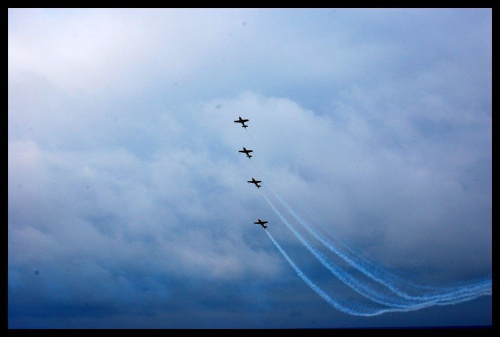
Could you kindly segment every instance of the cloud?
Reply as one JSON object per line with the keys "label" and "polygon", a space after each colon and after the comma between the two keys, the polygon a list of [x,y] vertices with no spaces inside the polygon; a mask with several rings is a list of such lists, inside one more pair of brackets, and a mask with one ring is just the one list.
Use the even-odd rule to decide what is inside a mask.
{"label": "cloud", "polygon": [[151,83],[151,77],[156,78],[163,77],[162,82],[175,83],[183,79],[199,77],[199,73],[213,66],[214,60],[221,56],[221,50],[227,50],[231,32],[235,32],[236,21],[241,15],[238,10],[154,9],[103,9],[50,10],[34,9],[29,11],[10,9],[9,44],[9,71],[12,76],[18,76],[27,71],[32,71],[52,82],[62,91],[99,96],[104,92],[103,98],[113,93],[119,95],[139,93]]}
{"label": "cloud", "polygon": [[[301,215],[315,225],[347,241],[369,258],[395,270],[410,271],[416,278],[453,281],[482,277],[491,270],[491,40],[489,11],[432,11],[278,10],[235,10],[170,9],[158,10],[9,10],[9,155],[8,160],[9,312],[34,318],[36,311],[26,312],[31,302],[59,316],[73,309],[75,326],[88,319],[98,325],[96,312],[120,321],[125,317],[142,317],[134,323],[155,326],[156,317],[178,317],[198,309],[199,327],[214,324],[206,310],[216,312],[224,326],[242,320],[249,326],[259,326],[265,320],[247,312],[275,312],[276,306],[291,308],[275,318],[285,326],[297,303],[312,301],[282,257],[254,222],[257,217],[268,220],[272,234],[299,264],[323,280],[318,268],[253,187],[246,183],[251,177],[262,178],[265,191],[275,191]],[[247,131],[232,121],[239,116],[251,119]],[[251,161],[237,151],[243,146],[255,150]],[[286,301],[293,292],[295,304]],[[179,327],[191,324],[181,319]]]}
{"label": "cloud", "polygon": [[[411,141],[404,150],[386,143],[364,116],[346,108],[351,114],[344,120],[320,116],[288,99],[262,96],[250,91],[231,99],[218,99],[185,111],[182,119],[173,118],[183,131],[174,136],[175,141],[156,147],[147,161],[124,148],[62,151],[44,150],[33,141],[11,141],[9,152],[9,202],[10,260],[16,271],[34,269],[47,273],[47,262],[74,266],[72,271],[84,279],[105,281],[114,289],[107,298],[126,302],[132,289],[139,286],[133,278],[138,274],[160,273],[173,277],[192,277],[210,280],[243,280],[251,275],[276,278],[283,269],[275,252],[259,243],[251,222],[263,212],[275,231],[280,232],[280,223],[244,181],[254,175],[248,160],[236,152],[242,146],[256,146],[253,160],[264,177],[264,186],[271,188],[304,214],[315,214],[314,220],[328,230],[348,238],[379,262],[407,269],[426,265],[446,273],[454,272],[465,275],[480,275],[489,269],[489,240],[491,232],[484,202],[490,192],[486,186],[472,195],[465,191],[461,180],[468,177],[467,165],[445,162],[432,151],[433,146],[444,146],[441,139],[411,148]],[[51,288],[58,284],[66,289],[53,295],[45,289],[46,294],[56,300],[63,294],[89,300],[85,292],[102,293],[91,283],[75,287],[76,278],[66,276],[68,271],[49,282]],[[467,136],[453,146],[467,154],[470,163],[480,162],[482,153],[468,148]],[[233,123],[234,111],[250,119],[249,138],[242,129]],[[27,217],[21,210],[24,206],[31,209]],[[84,274],[88,263],[96,268]]]}

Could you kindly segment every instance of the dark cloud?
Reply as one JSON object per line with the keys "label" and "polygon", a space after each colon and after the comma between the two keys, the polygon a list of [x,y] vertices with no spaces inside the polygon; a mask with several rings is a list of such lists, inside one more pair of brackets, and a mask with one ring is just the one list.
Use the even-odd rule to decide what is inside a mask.
{"label": "dark cloud", "polygon": [[[466,303],[405,313],[391,313],[370,319],[353,317],[331,308],[296,275],[262,229],[252,223],[259,217],[269,221],[269,231],[301,269],[340,300],[360,297],[330,274],[290,232],[254,187],[245,182],[253,176],[263,180],[263,192],[281,196],[300,216],[327,233],[341,239],[378,264],[415,281],[447,286],[488,276],[491,271],[492,174],[491,89],[491,10],[406,11],[402,10],[341,10],[332,17],[330,11],[314,10],[273,11],[259,10],[115,10],[9,10],[9,134],[8,181],[9,327],[208,328],[307,328],[491,324],[491,296],[484,296]],[[247,131],[231,122],[239,116],[251,119]],[[243,145],[256,151],[251,161],[237,152]],[[280,206],[280,210],[292,222],[294,217]],[[336,263],[347,268],[344,261],[329,255]]]}

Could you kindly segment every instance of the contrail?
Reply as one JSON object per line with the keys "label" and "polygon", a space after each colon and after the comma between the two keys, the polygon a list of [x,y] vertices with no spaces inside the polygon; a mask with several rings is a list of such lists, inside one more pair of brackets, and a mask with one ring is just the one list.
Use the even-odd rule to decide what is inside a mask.
{"label": "contrail", "polygon": [[[369,269],[348,256],[340,250],[330,241],[320,233],[313,228],[306,222],[278,195],[273,190],[273,193],[278,200],[295,218],[304,228],[329,249],[338,256],[361,272],[375,281],[383,285],[400,297],[406,300],[397,299],[392,299],[392,305],[390,302],[391,300],[386,297],[378,302],[382,304],[400,307],[415,307],[439,304],[454,304],[480,296],[484,295],[491,291],[491,280],[485,280],[480,282],[452,288],[441,289],[441,291],[430,294],[416,296],[410,295],[399,289],[399,287],[389,282],[380,276],[376,276],[374,268]],[[370,296],[379,297],[375,293],[370,292]]]}
{"label": "contrail", "polygon": [[[328,259],[297,232],[281,214],[263,192],[262,193],[263,197],[273,210],[280,218],[282,221],[299,240],[318,260],[326,268],[335,276],[345,284],[358,293],[376,303],[390,307],[395,309],[392,311],[404,310],[406,311],[419,309],[428,305],[430,303],[421,303],[417,304],[408,302],[405,303],[397,302],[392,298],[390,298],[379,292],[375,291],[365,284],[362,283],[351,275],[338,266],[334,266]],[[430,304],[438,304],[433,302]]]}
{"label": "contrail", "polygon": [[[266,232],[288,262],[301,278],[319,295],[335,308],[351,315],[364,316],[375,316],[386,312],[403,311],[411,311],[435,305],[449,305],[471,300],[483,295],[491,295],[491,278],[486,278],[482,281],[466,285],[447,288],[438,288],[413,284],[407,280],[403,280],[390,272],[366,259],[340,241],[339,242],[351,255],[340,249],[332,242],[306,222],[276,193],[270,189],[276,198],[301,225],[320,242],[344,261],[374,281],[391,291],[392,295],[388,297],[387,292],[378,291],[361,281],[339,266],[334,265],[327,257],[316,249],[295,230],[281,214],[263,191],[259,190],[266,201],[276,214],[288,228],[325,268],[350,288],[374,302],[389,307],[381,309],[369,308],[365,306],[365,310],[355,310],[339,303],[333,299],[307,277],[293,262],[267,231]],[[403,285],[421,289],[433,290],[430,294],[416,295],[411,295],[403,290],[396,283],[398,282]],[[249,132],[245,130],[256,148],[259,147]],[[255,163],[251,160],[255,170],[262,175]]]}
{"label": "contrail", "polygon": [[[430,286],[428,285],[416,284],[408,279],[404,279],[371,261],[356,251],[328,230],[327,233],[339,246],[343,247],[345,255],[351,255],[353,260],[375,275],[378,275],[378,278],[385,280],[390,283],[389,281],[403,283],[404,285],[420,289],[431,290],[438,290],[449,289],[447,288]],[[277,199],[291,212],[293,212],[283,199],[278,196],[275,192],[273,192]],[[333,253],[336,246],[334,243],[328,243],[323,242],[323,244],[329,248]],[[311,231],[315,231],[313,226],[309,223],[305,223],[305,228]],[[378,279],[368,275],[366,275],[376,280]],[[329,240],[325,238],[325,242],[329,242]],[[295,216],[298,216],[295,211]],[[339,249],[342,253],[342,249],[336,248]],[[304,224],[300,223],[304,226]]]}
{"label": "contrail", "polygon": [[374,292],[353,278],[341,268],[333,265],[330,261],[328,261],[324,255],[316,249],[292,227],[289,223],[281,214],[263,192],[261,190],[261,193],[265,200],[288,228],[299,240],[318,260],[326,268],[334,275],[344,283],[360,294],[379,304],[392,306],[394,303],[379,297],[380,294]]}
{"label": "contrail", "polygon": [[276,241],[272,236],[269,231],[265,231],[274,244],[283,256],[298,275],[311,289],[333,307],[343,312],[351,315],[364,316],[373,316],[373,314],[369,314],[367,313],[363,314],[353,310],[341,304],[335,300],[331,297],[313,282],[309,279],[291,259]]}
{"label": "contrail", "polygon": [[297,266],[284,250],[277,242],[270,233],[269,231],[265,231],[268,236],[279,251],[301,279],[317,294],[322,298],[329,304],[336,309],[347,314],[355,316],[359,316],[370,317],[380,315],[384,313],[398,311],[406,311],[417,310],[414,308],[403,309],[385,308],[378,308],[380,309],[371,308],[368,310],[361,311],[361,310],[348,307],[342,304],[338,301],[333,298],[329,295],[304,274],[301,269]]}
{"label": "contrail", "polygon": [[254,139],[250,133],[247,129],[246,127],[245,130],[247,134],[251,140],[255,149],[259,151],[260,151],[259,148],[259,147]]}
{"label": "contrail", "polygon": [[349,314],[359,316],[373,316],[382,314],[388,312],[405,312],[412,311],[435,305],[455,304],[473,299],[481,295],[486,295],[488,291],[485,288],[485,284],[479,284],[470,288],[470,292],[458,297],[404,305],[400,305],[393,303],[383,301],[378,298],[374,298],[365,292],[352,284],[352,280],[344,276],[338,269],[332,268],[331,264],[325,261],[324,256],[311,246],[286,220],[270,201],[264,193],[261,193],[273,210],[280,218],[283,222],[314,256],[337,277],[354,290],[373,301],[377,303],[386,305],[388,308],[364,310],[364,311],[351,309],[341,304],[333,299],[307,277],[293,262],[272,237],[268,231],[266,231],[274,243],[288,262],[301,278],[305,282],[319,295],[335,308]]}

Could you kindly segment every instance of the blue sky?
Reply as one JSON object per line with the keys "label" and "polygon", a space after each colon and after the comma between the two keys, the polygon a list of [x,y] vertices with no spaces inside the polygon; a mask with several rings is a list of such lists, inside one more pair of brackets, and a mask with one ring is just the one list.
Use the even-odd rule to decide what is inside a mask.
{"label": "blue sky", "polygon": [[[313,328],[491,325],[491,314],[492,187],[492,9],[8,9],[8,320],[10,328]],[[273,239],[301,272],[330,298],[358,312],[385,307],[354,289],[371,289],[379,297],[402,301],[381,284],[392,281],[412,297],[411,309],[364,317],[337,309],[303,280],[274,243]],[[428,301],[417,309],[415,302],[436,291],[447,303]],[[344,259],[317,238],[325,238],[352,258]],[[246,130],[232,122],[239,116],[251,119]],[[246,182],[253,176],[264,181],[260,191]],[[255,150],[251,161],[238,152],[243,146]],[[258,218],[269,221],[268,234],[253,222]],[[367,259],[376,266],[372,280],[366,274]],[[343,283],[339,273],[360,283]],[[464,291],[470,291],[470,297],[457,300]]]}

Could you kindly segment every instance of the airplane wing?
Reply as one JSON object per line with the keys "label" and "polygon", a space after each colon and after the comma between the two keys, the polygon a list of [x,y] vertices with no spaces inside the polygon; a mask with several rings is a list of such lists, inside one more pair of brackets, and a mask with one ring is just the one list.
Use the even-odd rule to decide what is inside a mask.
{"label": "airplane wing", "polygon": [[240,153],[245,153],[249,159],[250,158],[252,157],[252,155],[248,154],[254,151],[252,150],[248,150],[250,149],[243,148],[243,150],[239,150]]}
{"label": "airplane wing", "polygon": [[240,116],[239,119],[234,121],[236,123],[242,123],[242,124],[249,121],[249,119],[242,119]]}

